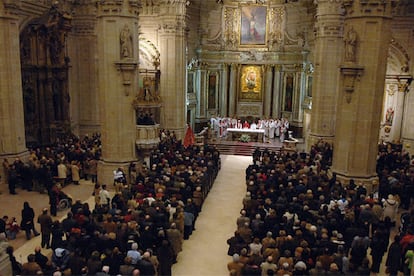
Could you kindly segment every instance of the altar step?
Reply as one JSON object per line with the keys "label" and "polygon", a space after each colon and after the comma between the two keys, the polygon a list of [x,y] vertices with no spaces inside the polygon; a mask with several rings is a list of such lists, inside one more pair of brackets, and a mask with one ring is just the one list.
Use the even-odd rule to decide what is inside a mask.
{"label": "altar step", "polygon": [[218,140],[211,143],[215,145],[219,151],[221,155],[234,155],[251,156],[256,148],[258,148],[262,151],[266,148],[271,151],[278,151],[282,149],[281,145],[277,143],[264,143],[250,142],[246,143],[237,141],[232,141]]}

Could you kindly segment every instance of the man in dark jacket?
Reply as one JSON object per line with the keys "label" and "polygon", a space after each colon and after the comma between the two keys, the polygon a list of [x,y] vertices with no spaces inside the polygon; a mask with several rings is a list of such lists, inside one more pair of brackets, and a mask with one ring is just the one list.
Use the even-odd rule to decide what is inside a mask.
{"label": "man in dark jacket", "polygon": [[397,234],[394,238],[394,242],[390,245],[386,261],[386,268],[390,276],[397,276],[399,270],[401,265],[402,253],[402,248],[400,244],[400,236]]}

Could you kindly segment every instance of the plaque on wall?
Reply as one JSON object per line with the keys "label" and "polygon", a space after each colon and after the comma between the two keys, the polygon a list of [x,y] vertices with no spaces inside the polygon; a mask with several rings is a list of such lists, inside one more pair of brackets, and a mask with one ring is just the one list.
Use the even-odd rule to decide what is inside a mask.
{"label": "plaque on wall", "polygon": [[240,34],[240,46],[265,46],[267,41],[266,37],[267,33],[267,6],[251,5],[246,6],[242,6],[241,9]]}
{"label": "plaque on wall", "polygon": [[262,97],[262,73],[261,66],[253,65],[243,65],[241,68],[240,89],[239,100],[251,100],[260,101]]}

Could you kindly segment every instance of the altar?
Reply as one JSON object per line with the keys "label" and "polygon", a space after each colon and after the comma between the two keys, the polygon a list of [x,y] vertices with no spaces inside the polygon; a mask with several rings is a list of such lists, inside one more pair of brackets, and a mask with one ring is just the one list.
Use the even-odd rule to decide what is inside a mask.
{"label": "altar", "polygon": [[229,140],[234,141],[239,139],[241,135],[246,134],[250,136],[251,137],[251,141],[259,142],[263,142],[264,135],[265,131],[264,129],[255,129],[241,128],[243,129],[237,128],[227,128],[227,140]]}

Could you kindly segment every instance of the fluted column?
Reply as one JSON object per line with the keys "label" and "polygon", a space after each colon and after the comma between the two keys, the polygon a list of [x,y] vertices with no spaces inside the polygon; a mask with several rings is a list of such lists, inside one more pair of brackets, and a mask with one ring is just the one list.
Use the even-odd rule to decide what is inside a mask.
{"label": "fluted column", "polygon": [[335,119],[336,105],[338,90],[338,85],[340,74],[338,68],[341,62],[343,47],[343,17],[344,11],[342,7],[342,0],[316,0],[317,5],[316,24],[316,35],[314,59],[315,70],[313,78],[312,105],[309,140],[307,144],[312,145],[316,143],[320,138],[331,143],[333,142],[335,131]]}
{"label": "fluted column", "polygon": [[19,32],[18,10],[20,1],[6,1],[0,0],[0,39],[1,43],[0,50],[0,154],[1,158],[22,157],[27,156],[28,152],[26,146],[24,122],[23,100],[20,59]]}
{"label": "fluted column", "polygon": [[226,63],[222,64],[221,76],[220,81],[221,79],[220,98],[220,114],[223,118],[224,117],[228,116],[227,103],[228,105],[228,64],[224,64]]}
{"label": "fluted column", "polygon": [[138,87],[137,78],[138,80],[137,69],[139,52],[138,47],[138,1],[134,0],[103,0],[97,2],[97,39],[98,43],[97,54],[100,110],[102,142],[102,159],[98,167],[98,182],[110,184],[113,180],[113,170],[119,167],[127,168],[128,163],[137,159],[135,150],[136,126],[135,111],[132,104]]}
{"label": "fluted column", "polygon": [[345,19],[344,42],[345,46],[343,58],[343,62],[340,67],[341,75],[340,88],[337,108],[336,127],[332,170],[337,173],[338,177],[347,180],[352,178],[367,185],[369,191],[376,176],[376,160],[378,148],[378,140],[384,91],[387,57],[391,35],[391,28],[392,0],[383,1],[371,0],[345,1],[345,6],[347,14]]}
{"label": "fluted column", "polygon": [[236,100],[237,94],[237,90],[236,92],[237,86],[237,77],[236,79],[238,69],[238,65],[236,64],[231,64],[230,71],[230,78],[229,97],[229,108],[228,115],[231,116],[236,116],[236,108],[237,98]]}
{"label": "fluted column", "polygon": [[162,74],[161,79],[161,95],[164,105],[161,117],[161,127],[174,131],[179,139],[184,138],[186,121],[186,115],[185,72],[186,63],[185,58],[185,28],[186,0],[177,0],[175,1],[162,1],[160,8],[160,15],[159,19],[160,29],[159,33],[160,45],[160,65]]}
{"label": "fluted column", "polygon": [[264,107],[263,113],[264,117],[270,117],[273,89],[272,85],[273,81],[273,66],[269,65],[265,66],[265,89],[264,102],[265,104],[263,105]]}

